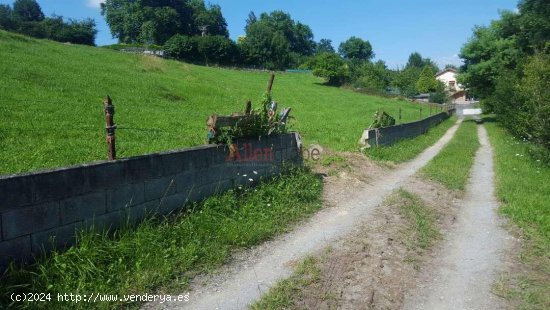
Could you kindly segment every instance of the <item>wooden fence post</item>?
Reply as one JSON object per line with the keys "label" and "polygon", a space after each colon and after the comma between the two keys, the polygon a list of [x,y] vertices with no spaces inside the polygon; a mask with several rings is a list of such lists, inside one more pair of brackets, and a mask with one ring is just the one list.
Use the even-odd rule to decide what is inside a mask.
{"label": "wooden fence post", "polygon": [[399,111],[399,122],[401,125],[402,121],[402,109],[400,106]]}
{"label": "wooden fence post", "polygon": [[420,107],[420,121],[422,118],[422,107]]}
{"label": "wooden fence post", "polygon": [[275,77],[275,73],[271,73],[270,79],[268,83],[267,92],[270,93],[271,93],[272,88],[274,81]]}
{"label": "wooden fence post", "polygon": [[430,115],[429,113],[430,117],[432,114],[432,104],[430,104],[430,113],[429,111]]}
{"label": "wooden fence post", "polygon": [[104,107],[106,127],[106,132],[107,136],[106,137],[108,152],[108,160],[116,160],[115,132],[116,126],[113,121],[115,110],[111,99],[108,95],[104,100]]}
{"label": "wooden fence post", "polygon": [[252,107],[251,104],[251,100],[249,100],[246,102],[245,111],[245,115],[250,115]]}

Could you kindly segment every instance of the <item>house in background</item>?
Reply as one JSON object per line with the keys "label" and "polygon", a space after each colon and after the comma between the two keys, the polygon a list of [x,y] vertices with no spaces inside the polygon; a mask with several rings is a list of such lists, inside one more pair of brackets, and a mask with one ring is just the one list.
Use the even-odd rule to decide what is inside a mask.
{"label": "house in background", "polygon": [[462,85],[458,83],[456,78],[457,70],[453,68],[447,68],[435,74],[436,79],[444,83],[446,90],[449,94],[452,99],[453,103],[462,104],[466,104],[471,103],[467,96],[467,91]]}

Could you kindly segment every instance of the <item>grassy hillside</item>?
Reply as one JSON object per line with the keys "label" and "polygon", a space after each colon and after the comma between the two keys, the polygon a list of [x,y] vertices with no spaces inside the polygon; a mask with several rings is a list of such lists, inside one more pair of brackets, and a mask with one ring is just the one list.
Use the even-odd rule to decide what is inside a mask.
{"label": "grassy hillside", "polygon": [[[124,157],[205,143],[205,119],[212,113],[225,114],[243,109],[245,101],[250,98],[257,104],[267,84],[268,73],[250,72],[204,67],[150,57],[126,54],[107,49],[63,44],[42,40],[38,40],[0,31],[0,174],[20,172],[104,159],[105,155],[104,121],[102,99],[107,94],[112,96],[116,109],[115,121],[119,126],[117,133],[117,149],[119,157]],[[382,107],[396,117],[399,107],[403,108],[403,121],[418,118],[418,106],[401,101],[363,95],[351,91],[322,85],[322,80],[308,74],[281,74],[277,76],[273,91],[274,97],[281,105],[293,107],[292,129],[300,131],[306,143],[318,143],[336,150],[354,150],[363,129],[369,125],[375,110]]]}

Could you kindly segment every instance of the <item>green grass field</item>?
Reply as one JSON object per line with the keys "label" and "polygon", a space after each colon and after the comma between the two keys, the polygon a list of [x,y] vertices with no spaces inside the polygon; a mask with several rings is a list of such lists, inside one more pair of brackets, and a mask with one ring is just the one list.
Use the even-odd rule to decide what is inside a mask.
{"label": "green grass field", "polygon": [[452,140],[444,147],[442,151],[421,170],[421,173],[430,179],[441,183],[450,189],[457,190],[464,190],[467,183],[474,160],[476,151],[479,147],[479,142],[477,132],[477,124],[472,120],[464,120],[460,126]]}
{"label": "green grass field", "polygon": [[485,125],[494,151],[496,186],[496,193],[502,204],[500,210],[504,214],[513,220],[521,229],[525,242],[522,257],[529,267],[521,271],[528,271],[520,275],[519,284],[514,286],[508,293],[506,297],[518,298],[523,301],[522,309],[550,309],[550,254],[550,166],[533,159],[528,155],[529,143],[520,140],[512,136],[490,117],[485,117]]}
{"label": "green grass field", "polygon": [[365,154],[372,159],[379,161],[399,163],[407,161],[412,159],[418,155],[427,148],[437,142],[456,121],[456,116],[453,116],[434,127],[433,127],[426,133],[415,138],[402,140],[392,145],[379,147],[373,147],[365,150]]}
{"label": "green grass field", "polygon": [[[21,172],[105,159],[106,151],[102,102],[105,95],[111,95],[116,108],[115,121],[119,127],[117,134],[117,149],[119,157],[123,157],[190,146],[204,143],[206,139],[206,118],[213,113],[226,114],[243,110],[247,98],[257,105],[266,87],[269,76],[268,72],[252,72],[197,66],[169,60],[122,53],[108,49],[66,44],[33,39],[0,30],[0,174]],[[293,107],[291,129],[299,131],[306,143],[317,143],[334,150],[356,150],[358,140],[363,130],[371,123],[375,110],[382,108],[395,117],[401,107],[403,111],[403,122],[415,120],[419,117],[419,106],[403,101],[365,95],[339,88],[322,85],[322,80],[309,74],[279,73],[276,78],[273,90],[274,99],[283,107]]]}

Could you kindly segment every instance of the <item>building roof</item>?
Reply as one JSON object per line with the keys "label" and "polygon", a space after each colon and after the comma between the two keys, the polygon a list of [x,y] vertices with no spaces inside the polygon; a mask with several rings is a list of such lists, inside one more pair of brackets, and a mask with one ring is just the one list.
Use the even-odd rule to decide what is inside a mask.
{"label": "building roof", "polygon": [[436,74],[436,78],[437,77],[447,72],[450,72],[457,73],[457,70],[455,68],[449,67],[441,71]]}

